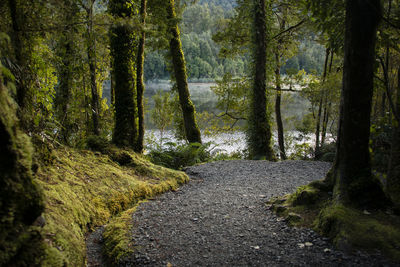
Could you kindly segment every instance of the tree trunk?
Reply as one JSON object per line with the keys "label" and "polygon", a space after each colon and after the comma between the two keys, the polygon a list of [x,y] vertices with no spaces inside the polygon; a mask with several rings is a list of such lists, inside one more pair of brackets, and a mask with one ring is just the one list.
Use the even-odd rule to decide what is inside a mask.
{"label": "tree trunk", "polygon": [[[139,42],[138,48],[137,61],[136,66],[137,64],[137,97],[138,113],[138,117],[139,125],[137,143],[135,147],[135,151],[139,153],[143,153],[144,143],[144,135],[145,131],[144,118],[144,104],[143,102],[145,86],[144,83],[144,72],[143,74],[144,66],[145,40],[146,36],[145,31],[143,28]],[[146,4],[147,0],[141,0],[141,7],[140,11],[142,27],[145,27],[146,19]]]}
{"label": "tree trunk", "polygon": [[346,5],[346,19],[344,67],[338,142],[337,156],[333,171],[334,195],[336,200],[346,205],[351,205],[364,208],[371,207],[381,207],[387,204],[383,191],[377,179],[372,176],[371,169],[369,147],[371,105],[373,89],[373,76],[374,72],[376,32],[380,17],[380,0],[372,0],[367,2],[347,0]]}
{"label": "tree trunk", "polygon": [[[62,63],[59,67],[59,84],[57,92],[55,101],[57,110],[57,116],[60,123],[61,124],[60,135],[61,140],[66,144],[70,143],[69,142],[70,128],[69,109],[69,105],[71,93],[72,81],[72,65],[71,59],[73,56],[73,44],[71,39],[66,34],[60,39],[63,44],[61,50],[65,51],[61,53],[62,55]],[[65,31],[68,32],[69,28]]]}
{"label": "tree trunk", "polygon": [[284,138],[284,132],[281,113],[281,99],[282,93],[281,86],[280,61],[279,52],[275,52],[276,64],[275,74],[276,84],[276,88],[275,109],[275,113],[277,126],[278,134],[278,141],[280,152],[280,156],[281,160],[285,160],[287,159],[285,151]]}
{"label": "tree trunk", "polygon": [[12,100],[8,93],[8,89],[3,86],[2,78],[0,72],[0,180],[0,242],[1,246],[0,253],[0,266],[41,266],[40,262],[44,256],[42,238],[38,230],[31,226],[35,220],[44,210],[44,203],[42,194],[37,185],[34,181],[31,174],[32,164],[31,160],[33,149],[28,137],[21,132]]}
{"label": "tree trunk", "polygon": [[[329,118],[331,110],[331,104],[332,104],[329,100],[330,94],[328,90],[325,94],[324,107],[324,111],[322,128],[321,141],[321,145],[322,147],[325,143],[327,132],[328,125],[329,121]],[[332,72],[332,68],[334,55],[334,51],[332,49],[331,51],[330,63],[329,66],[328,73],[330,73]]]}
{"label": "tree trunk", "polygon": [[324,71],[322,80],[322,84],[319,103],[317,116],[316,121],[316,129],[315,136],[316,140],[315,145],[315,159],[319,159],[320,157],[320,137],[321,119],[322,111],[325,95],[325,91],[324,86],[327,74],[327,70],[330,52],[330,51],[329,47],[328,49],[327,47],[326,52],[324,67]]}
{"label": "tree trunk", "polygon": [[[134,148],[137,138],[137,108],[135,83],[136,79],[135,63],[137,44],[135,29],[131,26],[126,24],[118,24],[111,27],[111,35],[110,40],[111,54],[113,58],[113,67],[112,69],[114,81],[115,107],[115,124],[113,136],[113,142],[119,146],[126,146]],[[131,6],[124,1],[114,0],[109,2],[110,13],[116,17],[128,17],[133,16],[134,12]]]}
{"label": "tree trunk", "polygon": [[[387,183],[386,187],[387,191],[391,198],[394,204],[400,209],[400,121],[395,118],[393,125],[393,132],[391,148],[391,154],[388,171]],[[399,114],[400,110],[400,68],[399,66],[397,75],[398,75],[397,87],[396,104],[396,109],[393,113]]]}
{"label": "tree trunk", "polygon": [[254,0],[254,8],[253,12],[254,16],[254,24],[253,41],[254,47],[253,57],[254,65],[254,76],[250,115],[248,134],[248,140],[250,155],[253,159],[259,159],[276,160],[271,146],[271,141],[272,135],[269,115],[267,112],[267,94],[266,90],[267,78],[266,67],[267,56],[266,51],[267,47],[266,12],[265,0]]}
{"label": "tree trunk", "polygon": [[97,67],[96,58],[96,43],[95,38],[93,32],[93,10],[94,0],[91,0],[89,4],[90,5],[87,10],[88,30],[88,58],[90,74],[91,96],[92,96],[91,101],[91,110],[93,126],[92,130],[94,135],[99,135],[99,117],[100,113],[99,102],[99,97],[96,78]]}
{"label": "tree trunk", "polygon": [[[19,8],[16,0],[8,0],[12,25],[13,34],[11,37],[14,54],[16,62],[21,71],[23,72],[25,65],[25,59],[23,53],[22,33],[21,24],[21,13],[20,15],[21,10]],[[17,102],[19,106],[23,110],[26,104],[25,101],[26,101],[27,89],[24,84],[24,80],[20,77],[17,80]],[[22,73],[17,76],[21,76]]]}
{"label": "tree trunk", "polygon": [[179,30],[178,25],[176,20],[175,5],[174,0],[169,0],[169,3],[167,7],[168,18],[172,23],[170,30],[171,35],[170,46],[170,51],[172,58],[172,62],[176,81],[179,98],[180,105],[183,113],[184,124],[186,137],[189,143],[201,143],[201,135],[195,119],[195,108],[193,104],[190,99],[190,95],[188,87],[187,78],[186,65],[181,43]]}

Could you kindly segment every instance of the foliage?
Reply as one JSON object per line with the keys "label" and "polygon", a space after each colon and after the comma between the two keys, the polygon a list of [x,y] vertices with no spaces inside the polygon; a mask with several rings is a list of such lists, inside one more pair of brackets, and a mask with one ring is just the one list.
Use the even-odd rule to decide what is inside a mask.
{"label": "foliage", "polygon": [[211,160],[211,153],[209,149],[211,144],[211,143],[202,144],[196,143],[182,144],[178,144],[169,142],[165,144],[165,147],[157,147],[157,149],[150,150],[148,156],[151,162],[155,164],[178,170],[182,169],[184,167],[194,165],[200,163],[206,162]]}
{"label": "foliage", "polygon": [[243,130],[244,128],[243,122],[247,120],[246,112],[249,107],[249,88],[250,86],[248,78],[233,78],[232,73],[226,73],[221,80],[216,80],[216,86],[211,87],[211,89],[217,97],[216,109],[220,111],[215,117],[212,124],[218,131],[222,131]]}
{"label": "foliage", "polygon": [[383,173],[387,173],[388,163],[390,159],[390,155],[392,132],[392,127],[384,117],[381,123],[371,125],[371,133],[370,148],[372,156],[372,168],[377,171]]}
{"label": "foliage", "polygon": [[168,92],[161,93],[163,92],[159,90],[157,94],[153,96],[154,104],[154,108],[150,111],[151,113],[151,118],[154,124],[161,134],[160,139],[160,146],[162,146],[162,144],[164,136],[164,130],[171,125],[173,117],[172,118],[173,110],[173,105],[171,97],[171,94]]}

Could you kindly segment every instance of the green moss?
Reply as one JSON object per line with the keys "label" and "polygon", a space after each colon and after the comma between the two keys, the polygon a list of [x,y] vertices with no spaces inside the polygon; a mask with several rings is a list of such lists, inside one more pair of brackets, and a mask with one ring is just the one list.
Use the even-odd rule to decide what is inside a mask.
{"label": "green moss", "polygon": [[1,76],[0,77],[0,189],[0,266],[35,266],[39,265],[43,254],[42,237],[38,228],[32,225],[37,217],[40,215],[44,207],[42,192],[33,178],[32,173],[32,155],[33,149],[29,137],[22,132],[18,126],[18,120],[16,116],[16,105],[8,94],[8,89],[3,86]]}
{"label": "green moss", "polygon": [[319,197],[320,191],[316,188],[312,186],[308,185],[306,186],[302,186],[297,189],[295,193],[291,194],[288,200],[293,206],[308,205],[312,205],[316,203],[319,199]]}
{"label": "green moss", "polygon": [[400,261],[400,217],[379,211],[375,211],[370,214],[357,209],[341,205],[334,204],[332,200],[331,186],[321,181],[316,181],[308,185],[299,187],[293,194],[274,199],[269,203],[272,205],[271,209],[286,220],[291,225],[296,226],[313,228],[321,234],[329,237],[338,248],[348,250],[357,249],[361,249],[369,251],[380,250],[387,256],[397,261]]}
{"label": "green moss", "polygon": [[114,153],[123,154],[127,163],[123,166],[113,160],[111,156],[85,151],[79,151],[65,148],[52,151],[55,159],[53,164],[39,170],[38,174],[39,182],[44,189],[46,197],[46,209],[43,216],[47,222],[43,230],[48,248],[46,260],[44,266],[83,266],[85,262],[85,235],[97,226],[106,224],[110,217],[132,207],[140,200],[177,187],[189,179],[184,173],[171,170],[151,164],[140,156],[130,151],[124,151],[113,148]]}
{"label": "green moss", "polygon": [[131,225],[132,215],[136,209],[136,206],[121,213],[121,215],[114,218],[108,223],[103,234],[104,240],[103,250],[105,255],[112,263],[116,264],[121,259],[134,251],[130,236],[132,224]]}
{"label": "green moss", "polygon": [[314,223],[315,228],[324,234],[328,235],[333,241],[335,245],[344,248],[359,248],[372,251],[379,249],[386,255],[400,262],[400,218],[396,216],[392,216],[382,212],[376,212],[367,215],[359,210],[341,205],[329,205],[321,211]]}

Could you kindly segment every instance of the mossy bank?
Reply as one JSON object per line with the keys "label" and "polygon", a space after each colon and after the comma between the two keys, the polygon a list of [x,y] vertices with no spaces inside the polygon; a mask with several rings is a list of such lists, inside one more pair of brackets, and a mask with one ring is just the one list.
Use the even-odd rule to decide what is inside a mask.
{"label": "mossy bank", "polygon": [[332,199],[332,194],[322,181],[317,181],[305,186],[299,187],[295,193],[274,199],[269,202],[270,208],[280,216],[284,217],[287,223],[294,226],[309,227],[330,238],[336,247],[345,251],[350,252],[361,249],[370,252],[379,251],[392,260],[396,262],[400,262],[400,216],[396,215],[392,210],[383,211],[377,210],[361,210],[335,203]]}
{"label": "mossy bank", "polygon": [[[96,227],[108,223],[113,216],[117,216],[122,212],[131,208],[139,201],[172,189],[176,189],[179,185],[189,180],[184,173],[167,169],[150,163],[140,156],[130,151],[126,151],[115,148],[110,149],[107,154],[89,151],[82,151],[66,148],[53,150],[52,163],[46,166],[42,166],[37,173],[37,180],[43,189],[45,196],[46,208],[42,216],[45,222],[43,229],[44,242],[48,245],[42,266],[85,266],[85,236]],[[118,231],[112,238],[123,238]],[[109,251],[120,251],[109,246],[108,246]],[[115,245],[119,245],[120,241],[115,241]],[[111,236],[109,229],[105,231]],[[106,253],[113,256],[113,253]]]}

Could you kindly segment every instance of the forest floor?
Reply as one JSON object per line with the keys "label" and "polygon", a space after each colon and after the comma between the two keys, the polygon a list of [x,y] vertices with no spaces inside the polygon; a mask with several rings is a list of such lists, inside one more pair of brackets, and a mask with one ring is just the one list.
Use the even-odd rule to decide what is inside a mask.
{"label": "forest floor", "polygon": [[133,216],[133,226],[132,239],[135,247],[134,252],[120,262],[120,266],[285,266],[392,266],[379,253],[369,254],[359,251],[349,254],[334,249],[327,239],[320,236],[310,229],[303,229],[287,226],[286,222],[272,213],[265,204],[270,197],[291,193],[299,186],[324,177],[331,164],[320,162],[290,161],[279,162],[255,161],[221,161],[187,168],[186,172],[192,181],[175,192],[169,192],[139,206]]}

